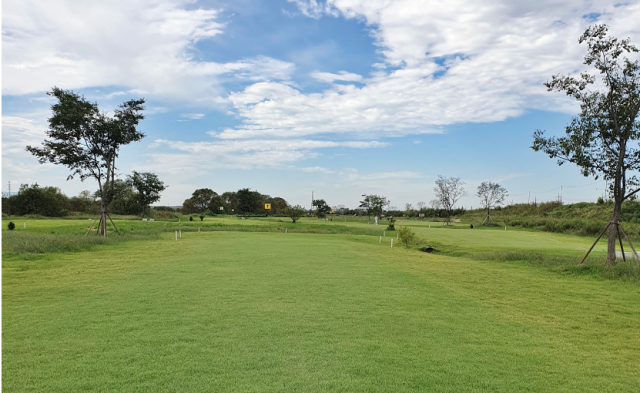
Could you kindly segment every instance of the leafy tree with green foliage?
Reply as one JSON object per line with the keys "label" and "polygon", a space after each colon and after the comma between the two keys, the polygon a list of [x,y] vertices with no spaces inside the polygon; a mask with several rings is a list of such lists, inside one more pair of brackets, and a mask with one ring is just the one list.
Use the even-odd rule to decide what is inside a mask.
{"label": "leafy tree with green foliage", "polygon": [[191,198],[193,206],[196,210],[196,212],[200,213],[208,209],[211,202],[214,197],[218,195],[215,191],[207,188],[201,188],[203,189],[198,189],[194,191]]}
{"label": "leafy tree with green foliage", "polygon": [[608,229],[608,243],[607,264],[612,265],[616,262],[615,245],[619,232],[619,225],[622,203],[640,191],[640,179],[631,173],[640,170],[640,151],[637,146],[640,135],[639,113],[640,109],[640,68],[637,60],[631,60],[622,54],[638,53],[637,47],[631,44],[629,39],[620,40],[607,36],[608,25],[595,25],[590,27],[583,33],[578,42],[587,44],[588,50],[583,63],[595,68],[595,74],[601,75],[596,89],[591,88],[598,78],[592,73],[584,72],[578,77],[557,75],[544,84],[548,90],[563,92],[580,103],[581,111],[565,129],[566,136],[545,138],[544,131],[538,130],[534,133],[533,150],[541,151],[558,160],[558,165],[568,162],[577,165],[584,176],[604,177],[610,184],[610,193],[613,197],[614,207]]}
{"label": "leafy tree with green foliage", "polygon": [[363,193],[364,200],[360,201],[361,206],[367,207],[366,213],[370,222],[371,215],[381,215],[385,207],[390,205],[390,201],[385,197],[377,195],[372,194],[368,195]]}
{"label": "leafy tree with green foliage", "polygon": [[95,214],[99,212],[99,205],[96,200],[96,198],[92,195],[90,191],[84,190],[76,196],[69,199],[69,211],[80,212]]}
{"label": "leafy tree with green foliage", "polygon": [[160,199],[160,193],[166,189],[166,187],[163,182],[159,180],[158,176],[153,173],[145,172],[140,173],[134,170],[132,175],[127,176],[127,181],[131,186],[131,187],[137,191],[135,198],[141,210],[141,216],[144,217],[144,214],[148,206]]}
{"label": "leafy tree with green foliage", "polygon": [[51,217],[60,217],[68,215],[69,202],[67,197],[63,194],[59,188],[55,187],[41,187],[36,183],[31,185],[25,184],[21,185],[17,194],[11,197],[12,208],[15,215],[36,214]]}
{"label": "leafy tree with green foliage", "polygon": [[270,203],[271,205],[271,210],[270,212],[274,214],[283,214],[284,208],[285,210],[288,206],[288,205],[287,201],[283,198],[279,197],[267,197],[264,202],[266,203]]}
{"label": "leafy tree with green foliage", "polygon": [[439,175],[435,183],[434,193],[440,205],[447,213],[446,224],[449,225],[454,207],[460,198],[467,195],[466,191],[463,186],[465,183],[460,180],[460,178],[450,177],[446,177]]}
{"label": "leafy tree with green foliage", "polygon": [[[141,211],[137,201],[137,194],[136,192],[130,183],[122,179],[116,179],[111,186],[112,197],[110,198],[109,209],[112,213],[122,215],[136,215]],[[94,194],[94,199],[100,199],[101,195],[100,190],[97,190]]]}
{"label": "leafy tree with green foliage", "polygon": [[244,215],[254,213],[258,208],[262,200],[261,194],[256,191],[252,191],[248,188],[238,190],[236,193],[237,197],[237,209],[240,214]]}
{"label": "leafy tree with green foliage", "polygon": [[224,203],[222,196],[216,193],[211,199],[207,208],[207,212],[208,211],[212,214],[219,214],[223,212],[225,204]]}
{"label": "leafy tree with green foliage", "polygon": [[227,214],[231,214],[233,212],[237,209],[238,201],[237,193],[235,192],[231,192],[227,191],[229,192],[224,192],[221,196],[222,202],[224,207]]}
{"label": "leafy tree with green foliage", "polygon": [[487,215],[483,222],[491,221],[490,210],[494,206],[502,204],[506,198],[507,190],[503,187],[497,183],[494,183],[490,181],[485,181],[478,186],[476,196],[480,197],[480,203],[483,208],[487,210]]}
{"label": "leafy tree with green foliage", "polygon": [[82,182],[88,178],[97,180],[100,192],[100,233],[106,237],[106,226],[107,208],[114,195],[113,188],[115,181],[116,161],[121,147],[142,139],[145,135],[137,129],[138,124],[144,117],[141,113],[144,109],[144,99],[126,101],[115,110],[113,118],[99,110],[97,103],[92,103],[72,91],[55,87],[47,94],[58,100],[51,107],[53,114],[48,120],[49,128],[46,132],[48,139],[43,142],[42,147],[27,146],[26,150],[38,158],[40,163],[50,163],[67,166],[72,172],[67,181],[78,175]]}
{"label": "leafy tree with green foliage", "polygon": [[327,214],[331,213],[331,208],[326,202],[324,199],[317,199],[319,200],[314,200],[313,199],[312,204],[315,208],[315,210],[314,214],[319,218],[325,218]]}
{"label": "leafy tree with green foliage", "polygon": [[294,205],[296,206],[288,206],[283,209],[282,213],[290,218],[291,218],[292,222],[295,224],[299,218],[303,216],[307,212],[305,208],[299,205]]}

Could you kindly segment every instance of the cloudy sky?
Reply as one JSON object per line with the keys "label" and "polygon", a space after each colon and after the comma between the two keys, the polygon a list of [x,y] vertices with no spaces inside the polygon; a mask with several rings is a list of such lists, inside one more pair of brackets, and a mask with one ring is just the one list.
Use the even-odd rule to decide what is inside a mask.
{"label": "cloudy sky", "polygon": [[462,177],[470,194],[460,202],[467,208],[479,204],[474,192],[479,183],[488,179],[505,185],[513,202],[555,199],[561,190],[564,202],[593,201],[603,193],[604,182],[582,177],[575,166],[557,166],[553,160],[530,149],[533,131],[540,128],[559,136],[578,106],[560,94],[547,92],[542,84],[554,74],[580,72],[586,48],[576,42],[585,28],[594,23],[608,23],[612,35],[640,44],[640,1],[480,0],[328,0],[140,1],[3,0],[2,8],[2,190],[24,183],[59,186],[67,195],[98,188],[94,182],[66,181],[67,169],[38,163],[23,147],[43,141],[52,102],[44,92],[55,86],[80,92],[109,112],[128,99],[146,98],[146,118],[139,127],[147,137],[123,149],[119,169],[123,177],[133,170],[155,172],[169,187],[159,203],[178,206],[197,188],[208,187],[220,192],[247,187],[308,206],[313,192],[333,205],[356,206],[363,193],[383,194],[397,207],[432,199],[436,175]]}

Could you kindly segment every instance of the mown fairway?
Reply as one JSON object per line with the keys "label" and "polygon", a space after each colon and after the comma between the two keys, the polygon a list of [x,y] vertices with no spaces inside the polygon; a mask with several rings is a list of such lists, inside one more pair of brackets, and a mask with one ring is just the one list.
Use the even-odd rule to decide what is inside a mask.
{"label": "mown fairway", "polygon": [[[161,234],[158,238],[100,246],[87,252],[55,253],[29,260],[11,258],[3,261],[3,390],[8,392],[137,391],[296,391],[564,391],[623,392],[640,391],[640,287],[636,284],[584,276],[565,275],[526,265],[429,254],[389,245],[388,237],[381,245],[377,236],[344,234],[185,232],[177,243],[172,232]],[[589,244],[589,239],[540,233],[490,230],[480,231],[429,229],[416,228],[421,237],[433,238],[446,249],[490,251],[516,247],[555,253],[578,253]],[[39,228],[44,233],[60,224],[51,221]]]}

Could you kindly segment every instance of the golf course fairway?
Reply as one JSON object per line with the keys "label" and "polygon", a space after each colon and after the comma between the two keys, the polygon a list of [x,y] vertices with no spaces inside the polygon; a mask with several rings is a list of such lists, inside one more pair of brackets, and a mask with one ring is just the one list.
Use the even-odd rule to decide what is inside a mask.
{"label": "golf course fairway", "polygon": [[[11,260],[3,262],[2,388],[6,392],[165,392],[301,392],[352,391],[383,392],[421,391],[436,392],[640,392],[640,287],[634,283],[560,274],[526,265],[429,254],[380,241],[376,236],[285,233],[186,232],[177,242],[172,231],[151,240],[127,242],[74,253],[55,253],[33,261]],[[590,240],[576,238],[568,249],[584,247]],[[554,235],[530,233],[545,238]]]}

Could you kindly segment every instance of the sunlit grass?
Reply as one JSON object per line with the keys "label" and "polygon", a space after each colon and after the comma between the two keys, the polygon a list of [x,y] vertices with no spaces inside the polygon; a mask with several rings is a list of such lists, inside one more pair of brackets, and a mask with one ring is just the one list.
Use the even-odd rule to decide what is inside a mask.
{"label": "sunlit grass", "polygon": [[561,391],[628,392],[640,389],[637,371],[640,364],[640,296],[637,285],[560,274],[518,262],[520,255],[477,259],[428,254],[401,247],[391,248],[389,237],[380,245],[378,237],[368,235],[222,232],[192,232],[176,241],[172,232],[151,239],[103,245],[89,252],[58,253],[31,260],[16,258],[3,262],[3,387],[5,391],[312,391]]}

